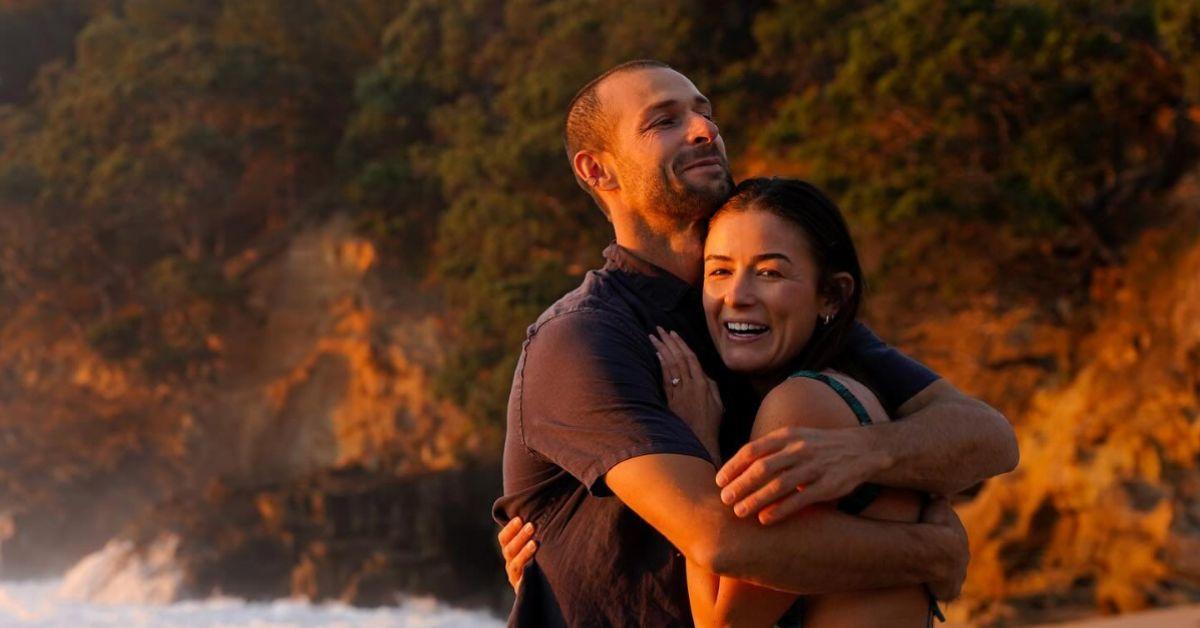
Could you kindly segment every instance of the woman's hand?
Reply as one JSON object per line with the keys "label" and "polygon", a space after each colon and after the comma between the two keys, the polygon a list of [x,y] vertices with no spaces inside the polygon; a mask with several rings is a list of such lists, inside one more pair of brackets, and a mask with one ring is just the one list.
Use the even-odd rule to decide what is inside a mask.
{"label": "woman's hand", "polygon": [[535,530],[532,523],[522,523],[521,517],[515,517],[499,532],[497,538],[505,564],[505,570],[510,584],[515,592],[519,591],[524,569],[528,562],[532,560],[538,546],[532,539]]}
{"label": "woman's hand", "polygon": [[658,337],[651,335],[650,339],[655,348],[662,367],[663,384],[668,400],[669,408],[689,425],[711,454],[714,464],[719,464],[718,432],[724,409],[716,383],[705,375],[695,355],[675,331],[667,332],[658,326]]}
{"label": "woman's hand", "polygon": [[938,496],[932,499],[924,508],[921,515],[921,522],[944,526],[949,534],[957,551],[950,553],[952,560],[945,578],[939,581],[928,583],[931,592],[938,601],[951,601],[960,596],[970,558],[968,537],[961,521],[945,497]]}

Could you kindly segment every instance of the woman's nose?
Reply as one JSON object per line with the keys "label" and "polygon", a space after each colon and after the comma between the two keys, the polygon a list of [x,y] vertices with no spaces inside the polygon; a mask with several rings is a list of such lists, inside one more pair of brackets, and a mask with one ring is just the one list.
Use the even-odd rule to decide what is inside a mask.
{"label": "woman's nose", "polygon": [[751,278],[743,273],[734,278],[732,285],[726,295],[726,301],[731,306],[744,306],[753,304],[755,300]]}

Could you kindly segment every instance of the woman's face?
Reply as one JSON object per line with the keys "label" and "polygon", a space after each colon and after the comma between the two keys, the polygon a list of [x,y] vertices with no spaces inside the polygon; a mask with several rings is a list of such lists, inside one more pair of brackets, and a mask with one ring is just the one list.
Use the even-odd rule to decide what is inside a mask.
{"label": "woman's face", "polygon": [[734,371],[755,374],[771,374],[787,366],[801,351],[811,336],[819,316],[827,313],[829,304],[818,294],[818,270],[801,228],[771,213],[754,208],[722,215],[712,224],[705,244],[703,298],[709,331],[725,364]]}

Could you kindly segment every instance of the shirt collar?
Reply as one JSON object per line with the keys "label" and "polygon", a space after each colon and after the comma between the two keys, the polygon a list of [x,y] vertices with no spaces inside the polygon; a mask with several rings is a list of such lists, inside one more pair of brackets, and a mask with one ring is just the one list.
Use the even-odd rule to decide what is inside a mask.
{"label": "shirt collar", "polygon": [[604,269],[610,271],[619,271],[627,277],[632,288],[662,308],[670,310],[677,308],[688,294],[697,289],[669,272],[638,256],[631,251],[613,241],[603,252],[606,262]]}

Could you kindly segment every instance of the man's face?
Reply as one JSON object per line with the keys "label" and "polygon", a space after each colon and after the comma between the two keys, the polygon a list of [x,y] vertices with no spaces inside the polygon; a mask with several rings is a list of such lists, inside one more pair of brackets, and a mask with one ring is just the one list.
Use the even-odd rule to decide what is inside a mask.
{"label": "man's face", "polygon": [[713,118],[711,104],[686,77],[673,70],[660,67],[622,72],[611,77],[600,86],[599,97],[612,122],[609,146],[624,201],[632,209],[641,213],[665,215],[686,220],[705,220],[724,202],[734,187],[723,142]]}

